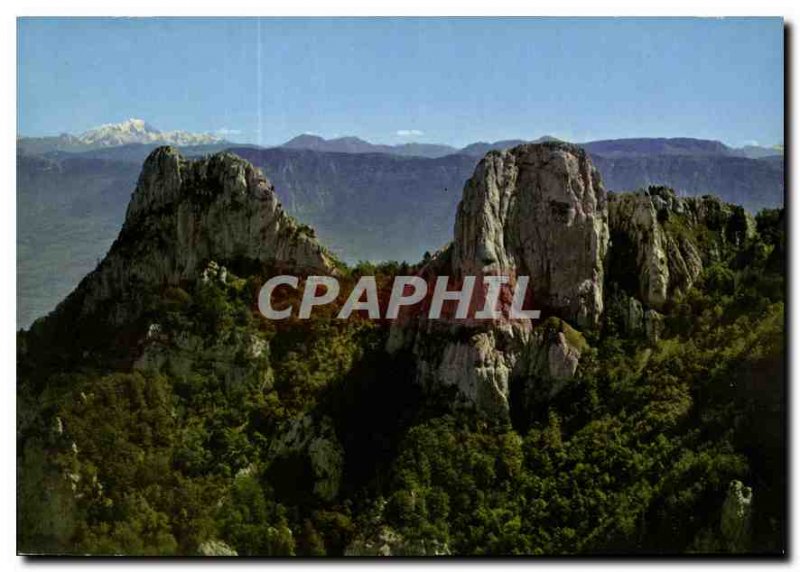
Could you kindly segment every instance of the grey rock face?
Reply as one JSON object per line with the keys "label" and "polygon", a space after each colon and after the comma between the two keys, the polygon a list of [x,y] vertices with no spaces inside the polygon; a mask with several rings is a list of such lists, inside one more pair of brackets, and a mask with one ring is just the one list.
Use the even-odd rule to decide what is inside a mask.
{"label": "grey rock face", "polygon": [[708,265],[725,258],[731,246],[738,246],[755,232],[754,219],[743,210],[712,197],[680,198],[670,188],[654,187],[635,193],[607,196],[596,170],[582,150],[564,143],[526,144],[509,150],[488,153],[465,186],[457,215],[453,243],[430,258],[421,273],[427,278],[438,275],[482,277],[486,275],[529,276],[533,307],[569,321],[559,327],[526,320],[436,326],[417,320],[393,326],[387,350],[411,349],[417,363],[417,381],[427,390],[455,388],[457,404],[469,404],[491,415],[507,413],[513,383],[522,384],[521,398],[527,403],[554,398],[576,373],[585,342],[574,326],[584,329],[597,325],[606,307],[613,308],[622,329],[629,335],[644,335],[654,344],[660,337],[665,324],[661,312],[668,303],[686,293]]}
{"label": "grey rock face", "polygon": [[[527,404],[552,399],[574,378],[582,355],[589,348],[582,335],[560,319],[552,318],[545,322],[533,324],[527,320],[510,323],[495,323],[481,327],[460,326],[446,327],[423,323],[414,334],[411,350],[417,362],[416,381],[428,392],[455,389],[455,407],[473,407],[492,417],[501,417],[509,414],[512,383],[521,383],[523,387],[520,397]],[[396,351],[400,346],[388,348]]]}
{"label": "grey rock face", "polygon": [[[507,151],[488,153],[466,185],[456,219],[454,243],[431,259],[423,271],[426,275],[475,276],[480,280],[484,275],[529,276],[534,308],[560,315],[576,324],[591,327],[598,323],[603,309],[604,262],[608,241],[606,195],[597,173],[583,150],[564,143],[526,144]],[[527,319],[435,325],[423,320],[393,326],[388,348],[392,352],[404,347],[411,350],[417,362],[417,381],[428,391],[455,388],[456,403],[474,407],[492,416],[505,415],[509,412],[509,388],[514,378],[537,378],[537,391],[547,398],[557,393],[564,382],[574,376],[583,349],[574,340],[581,335],[570,327],[552,329]]]}
{"label": "grey rock face", "polygon": [[433,556],[447,556],[451,554],[449,547],[434,540],[425,540],[409,541],[393,529],[387,526],[381,526],[371,537],[357,537],[345,550],[345,556],[383,557],[394,556],[428,557]]}
{"label": "grey rock face", "polygon": [[286,422],[278,432],[280,437],[271,443],[267,456],[271,462],[275,462],[289,455],[306,455],[313,473],[314,482],[313,491],[319,498],[328,501],[334,500],[339,491],[344,467],[344,451],[336,435],[331,419],[327,416],[316,420],[309,414]]}
{"label": "grey rock face", "polygon": [[622,331],[627,335],[640,335],[644,334],[651,343],[655,343],[659,339],[663,326],[663,315],[651,308],[645,308],[637,298],[632,296],[626,296],[610,303],[618,305],[616,309],[621,315],[621,323]]}
{"label": "grey rock face", "polygon": [[522,145],[509,150],[489,153],[478,165],[472,178],[467,182],[457,214],[453,247],[452,269],[456,276],[493,274],[528,275],[535,302],[585,327],[596,324],[603,309],[603,264],[608,242],[606,194],[596,170],[585,152],[576,146],[562,143]]}
{"label": "grey rock face", "polygon": [[140,291],[143,286],[179,284],[183,280],[196,280],[209,261],[249,260],[276,265],[289,271],[329,273],[333,271],[333,261],[313,236],[313,232],[301,226],[283,211],[272,186],[262,173],[241,158],[226,152],[197,160],[186,160],[172,147],[161,147],[152,152],[145,162],[136,188],[130,201],[122,230],[105,258],[95,270],[86,277],[65,303],[79,305],[78,316],[92,316],[106,301],[125,300],[125,304],[114,304],[103,313],[109,322],[118,324],[135,317],[141,309]]}
{"label": "grey rock face", "polygon": [[644,311],[641,302],[637,299],[631,296],[626,298],[627,302],[623,307],[623,319],[625,331],[629,333],[633,333],[640,332],[644,326]]}
{"label": "grey rock face", "polygon": [[[232,154],[222,153],[194,161],[184,159],[173,147],[163,147],[154,151],[145,162],[139,181],[128,208],[122,236],[148,234],[156,230],[162,239],[174,239],[173,257],[165,271],[173,277],[193,277],[207,259],[228,260],[239,257],[268,262],[284,263],[298,269],[321,270],[330,268],[330,261],[321,245],[315,240],[312,233],[303,229],[283,211],[272,186],[262,173],[247,162]],[[170,226],[164,229],[161,215],[167,216]]]}
{"label": "grey rock face", "polygon": [[203,542],[198,548],[198,553],[203,556],[210,556],[214,557],[221,556],[237,556],[237,551],[222,541],[213,539]]}
{"label": "grey rock face", "polygon": [[705,265],[721,259],[727,246],[740,244],[755,233],[754,219],[744,209],[727,204],[713,197],[679,198],[672,190],[661,187],[652,187],[644,191],[610,196],[608,203],[609,223],[611,235],[610,264],[618,269],[616,273],[612,272],[610,278],[622,282],[632,282],[632,292],[641,302],[656,310],[662,309],[669,299],[687,292],[701,273]]}
{"label": "grey rock face", "polygon": [[582,335],[563,321],[556,319],[550,319],[533,331],[528,348],[532,351],[528,356],[527,368],[529,374],[534,374],[540,377],[556,381],[572,378],[576,371],[582,352],[587,349],[587,345]]}
{"label": "grey rock face", "polygon": [[515,324],[499,324],[494,327],[481,329],[467,328],[463,329],[456,327],[448,330],[429,325],[427,330],[418,332],[413,349],[417,362],[417,381],[427,391],[435,392],[450,388],[455,389],[455,406],[474,407],[492,416],[501,416],[507,413],[510,381],[529,336],[528,328]]}
{"label": "grey rock face", "polygon": [[651,343],[655,343],[660,339],[664,326],[664,318],[662,314],[652,309],[648,309],[644,314],[644,324],[646,337]]}
{"label": "grey rock face", "polygon": [[[674,246],[658,219],[656,204],[648,195],[623,195],[618,198],[614,197],[610,200],[609,216],[613,242],[623,237],[632,247],[635,263],[630,272],[636,272],[639,298],[648,305],[659,308],[666,303],[670,287],[670,270],[668,262],[668,249],[672,255],[680,252]],[[686,278],[693,280],[702,268],[698,265],[692,267],[692,272]],[[685,282],[676,285],[677,279],[673,278],[672,288],[690,286]],[[632,254],[628,252],[618,252],[620,257]],[[680,266],[686,268],[684,261]]]}
{"label": "grey rock face", "polygon": [[517,375],[521,383],[520,397],[526,406],[552,399],[560,393],[575,376],[582,354],[588,349],[588,345],[582,335],[563,321],[556,318],[550,318],[533,330],[520,360],[520,366]]}

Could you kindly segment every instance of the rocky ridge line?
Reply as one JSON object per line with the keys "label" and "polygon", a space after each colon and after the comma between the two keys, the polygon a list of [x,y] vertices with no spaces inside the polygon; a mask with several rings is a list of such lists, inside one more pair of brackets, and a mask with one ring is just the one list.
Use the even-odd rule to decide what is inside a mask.
{"label": "rocky ridge line", "polygon": [[465,186],[456,221],[453,243],[432,258],[422,271],[422,275],[528,275],[535,308],[542,310],[543,323],[527,320],[440,324],[417,320],[393,325],[387,348],[390,352],[411,351],[417,366],[416,382],[430,392],[455,390],[456,402],[496,416],[509,413],[512,392],[527,402],[553,398],[575,374],[588,346],[581,331],[601,329],[609,303],[624,316],[625,328],[643,333],[654,342],[664,326],[660,311],[689,290],[707,266],[723,259],[730,248],[740,245],[756,231],[753,219],[745,210],[709,196],[681,199],[670,189],[655,187],[635,193],[607,194],[589,156],[577,146],[558,142],[522,145],[506,151],[488,153]]}
{"label": "rocky ridge line", "polygon": [[110,325],[122,325],[131,321],[142,311],[145,303],[141,296],[148,288],[179,284],[185,280],[196,280],[210,260],[239,260],[271,265],[292,272],[335,273],[335,261],[317,241],[312,230],[298,223],[283,211],[272,185],[261,172],[246,161],[231,153],[220,153],[195,160],[185,159],[174,147],[157,148],[146,159],[128,207],[123,228],[104,259],[50,315],[36,322],[58,321],[56,316],[69,312],[74,320],[86,320],[95,315]]}

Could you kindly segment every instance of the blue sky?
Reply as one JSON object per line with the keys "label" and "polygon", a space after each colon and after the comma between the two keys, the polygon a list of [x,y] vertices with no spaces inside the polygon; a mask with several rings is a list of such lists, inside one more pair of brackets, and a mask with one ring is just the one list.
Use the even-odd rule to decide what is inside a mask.
{"label": "blue sky", "polygon": [[578,142],[592,139],[649,136],[686,136],[721,140],[734,146],[752,142],[769,145],[783,141],[783,22],[774,19],[404,19],[22,19],[18,21],[18,134],[32,136],[83,131],[97,125],[137,116],[163,130],[218,131],[235,141],[277,144],[306,131],[326,137],[357,135],[375,142],[439,142],[462,145],[473,141],[536,137],[547,134]]}

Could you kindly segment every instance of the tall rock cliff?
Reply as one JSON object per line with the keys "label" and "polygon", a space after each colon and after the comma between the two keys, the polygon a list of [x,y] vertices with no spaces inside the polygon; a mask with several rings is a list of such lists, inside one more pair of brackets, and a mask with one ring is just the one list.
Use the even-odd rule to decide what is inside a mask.
{"label": "tall rock cliff", "polygon": [[476,407],[491,415],[508,415],[513,384],[520,384],[518,395],[553,395],[576,371],[585,343],[581,334],[561,319],[589,328],[598,326],[603,310],[604,261],[608,245],[607,199],[599,177],[586,153],[578,147],[560,142],[521,145],[506,151],[491,151],[478,165],[472,178],[466,183],[456,219],[454,243],[436,255],[422,271],[425,276],[452,275],[456,281],[465,276],[500,275],[511,277],[528,276],[533,308],[553,317],[542,325],[528,319],[451,322],[410,321],[394,325],[389,344],[389,351],[410,350],[417,361],[417,382],[428,391],[454,391],[456,403]]}
{"label": "tall rock cliff", "polygon": [[541,319],[431,322],[414,318],[394,325],[388,344],[389,351],[410,350],[417,364],[417,382],[429,392],[454,391],[455,401],[497,416],[510,412],[514,400],[527,411],[532,403],[553,398],[573,378],[588,347],[581,331],[604,329],[610,305],[614,320],[621,318],[623,329],[656,341],[663,329],[662,310],[690,290],[707,266],[719,262],[755,232],[754,220],[745,210],[712,197],[680,198],[670,189],[655,186],[635,193],[607,194],[591,161],[582,149],[565,143],[524,144],[509,150],[487,154],[466,184],[456,218],[454,241],[430,260],[420,273],[429,280],[438,275],[471,276],[504,275],[512,278],[529,275],[529,306],[542,312]]}
{"label": "tall rock cliff", "polygon": [[642,303],[656,310],[661,310],[670,299],[686,293],[700,275],[705,265],[720,261],[730,248],[739,246],[756,232],[754,218],[741,207],[727,204],[712,196],[680,198],[670,189],[663,187],[651,187],[644,191],[609,196],[609,218],[612,241],[608,258],[609,278]]}
{"label": "tall rock cliff", "polygon": [[131,238],[139,242],[155,240],[165,245],[159,251],[164,255],[157,271],[161,280],[174,281],[196,276],[200,267],[210,259],[229,260],[237,258],[285,266],[289,270],[331,270],[332,261],[307,227],[302,227],[283,211],[273,187],[260,171],[234,154],[221,153],[199,160],[186,160],[172,147],[163,147],[154,151],[146,160],[135,191],[129,204],[124,225],[117,244]]}
{"label": "tall rock cliff", "polygon": [[152,152],[145,161],[135,190],[130,201],[122,230],[103,260],[56,309],[51,315],[35,324],[33,330],[47,329],[44,324],[63,323],[75,324],[88,320],[113,327],[129,323],[144,309],[146,302],[142,293],[154,287],[175,285],[198,278],[209,261],[266,264],[290,272],[333,272],[334,261],[315,238],[312,230],[299,224],[284,212],[271,184],[260,171],[244,160],[232,154],[222,153],[196,160],[186,160],[173,147],[160,147]]}
{"label": "tall rock cliff", "polygon": [[467,182],[456,218],[452,263],[454,275],[528,275],[536,308],[547,308],[583,326],[596,325],[603,310],[603,267],[608,241],[606,194],[597,171],[584,151],[572,144],[554,143],[522,145],[506,151],[491,152],[479,163],[472,178]]}

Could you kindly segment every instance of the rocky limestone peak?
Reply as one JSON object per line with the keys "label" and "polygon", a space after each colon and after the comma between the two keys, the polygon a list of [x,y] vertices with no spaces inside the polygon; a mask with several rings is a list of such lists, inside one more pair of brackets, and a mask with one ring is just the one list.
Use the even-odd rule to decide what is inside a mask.
{"label": "rocky limestone peak", "polygon": [[[586,152],[574,145],[558,142],[543,142],[487,153],[465,186],[457,214],[454,241],[449,247],[434,255],[422,270],[421,275],[450,275],[454,277],[495,275],[530,276],[528,288],[533,291],[531,307],[541,310],[544,316],[556,314],[582,328],[598,325],[603,309],[604,266],[609,237],[605,189]],[[425,391],[456,390],[455,403],[475,407],[492,416],[508,416],[513,386],[525,388],[516,393],[525,401],[529,395],[555,395],[574,374],[584,347],[572,341],[582,339],[581,334],[557,318],[544,323],[530,320],[461,322],[439,324],[427,321],[394,324],[387,347],[390,352],[408,348],[416,359],[416,381]]]}
{"label": "rocky limestone peak", "polygon": [[551,310],[582,326],[596,325],[603,310],[603,265],[609,237],[607,218],[606,194],[597,171],[585,151],[575,145],[559,142],[545,142],[536,144],[523,144],[508,150],[489,152],[478,165],[472,177],[466,184],[456,219],[452,261],[452,270],[456,276],[500,274],[529,276],[535,307]]}
{"label": "rocky limestone peak", "polygon": [[450,275],[456,282],[464,276],[529,275],[533,307],[542,311],[542,321],[410,322],[393,324],[387,350],[409,349],[416,362],[416,381],[424,390],[433,392],[455,388],[456,403],[473,406],[492,416],[505,416],[518,405],[551,400],[575,374],[587,346],[581,332],[599,325],[606,309],[621,317],[626,332],[638,331],[653,342],[661,336],[664,306],[689,290],[707,265],[723,259],[731,246],[738,246],[755,232],[753,218],[743,210],[712,197],[680,198],[670,189],[658,186],[634,193],[607,195],[596,171],[586,153],[572,144],[547,142],[487,153],[465,186],[457,214],[453,244],[428,259],[419,274],[431,282],[431,276]]}
{"label": "rocky limestone peak", "polygon": [[258,169],[236,155],[223,153],[192,160],[184,158],[174,147],[161,147],[154,150],[145,161],[135,190],[130,201],[122,230],[103,261],[56,310],[55,314],[68,310],[79,319],[101,313],[110,324],[123,324],[136,317],[143,308],[143,292],[150,287],[159,287],[199,279],[211,260],[227,265],[238,261],[269,265],[288,272],[311,273],[334,273],[334,261],[308,227],[302,226],[284,212],[271,184]]}
{"label": "rocky limestone peak", "polygon": [[709,196],[681,198],[670,188],[653,186],[633,193],[613,194],[609,200],[609,221],[611,232],[611,248],[609,254],[609,279],[650,307],[659,310],[673,297],[686,293],[703,271],[704,266],[721,260],[728,248],[740,245],[755,233],[755,220],[741,207],[728,204],[715,197]]}
{"label": "rocky limestone peak", "polygon": [[299,271],[332,271],[334,265],[325,250],[314,238],[313,231],[300,225],[283,211],[273,187],[260,170],[233,154],[224,152],[196,160],[185,159],[174,147],[162,147],[153,151],[145,162],[136,188],[129,204],[120,240],[134,240],[158,235],[171,243],[171,279],[193,278],[209,260],[230,260],[239,258],[273,264]]}

